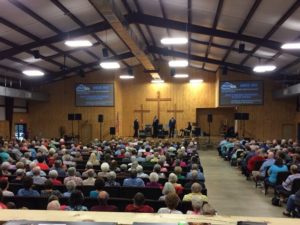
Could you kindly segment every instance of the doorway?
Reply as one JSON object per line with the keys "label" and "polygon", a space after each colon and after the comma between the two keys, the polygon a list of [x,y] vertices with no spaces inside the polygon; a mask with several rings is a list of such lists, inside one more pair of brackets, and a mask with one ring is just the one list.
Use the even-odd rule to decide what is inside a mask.
{"label": "doorway", "polygon": [[25,138],[26,140],[27,136],[27,124],[19,123],[17,124],[15,124],[15,138],[21,141]]}

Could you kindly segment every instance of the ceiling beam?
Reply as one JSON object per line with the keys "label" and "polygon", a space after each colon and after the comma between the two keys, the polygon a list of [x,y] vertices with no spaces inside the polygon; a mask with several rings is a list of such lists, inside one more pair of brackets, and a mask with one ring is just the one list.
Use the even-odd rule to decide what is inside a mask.
{"label": "ceiling beam", "polygon": [[169,49],[165,48],[156,47],[154,46],[150,46],[148,50],[149,52],[163,55],[176,57],[181,58],[189,59],[192,60],[202,62],[218,65],[226,66],[246,73],[252,73],[252,69],[249,67],[231,63],[225,62],[220,61],[222,60],[217,60],[205,57],[203,57],[195,55],[189,55],[186,53],[177,51],[173,51]]}
{"label": "ceiling beam", "polygon": [[66,40],[69,38],[73,38],[97,32],[100,32],[108,29],[112,27],[106,22],[101,22],[87,26],[86,27],[73,30],[66,33],[63,33],[46,38],[41,40],[42,41],[27,43],[29,44],[22,45],[17,48],[13,48],[5,50],[1,52],[0,53],[0,60],[7,58],[20,53],[26,51],[46,45]]}
{"label": "ceiling beam", "polygon": [[[264,39],[259,38],[247,35],[239,34],[231,32],[215,29],[197,25],[192,24],[188,25],[186,23],[163,18],[139,13],[133,13],[125,16],[125,17],[129,23],[137,23],[150,25],[154,26],[178,30],[207,35],[211,35],[223,38],[229,39],[233,39],[260,45],[261,46],[276,50],[280,50],[282,43],[275,41]],[[300,53],[285,51],[286,53],[294,55],[300,58]]]}
{"label": "ceiling beam", "polygon": [[[243,23],[240,28],[238,32],[238,34],[242,34],[246,28],[256,11],[260,4],[261,4],[262,0],[255,0],[255,1],[252,6],[247,16],[243,22]],[[238,40],[233,40],[230,46],[230,48],[226,53],[223,58],[222,61],[226,61],[231,51],[234,47],[237,41]]]}
{"label": "ceiling beam", "polygon": [[[56,33],[62,33],[62,31],[60,30],[55,26],[46,20],[42,17],[37,14],[29,8],[23,4],[18,0],[9,0],[10,2],[11,3],[18,8],[32,17],[45,26],[49,29]],[[83,62],[75,57],[74,58],[71,54],[69,57],[70,58],[76,62],[80,64],[83,64]],[[57,48],[56,47],[56,51],[60,52],[61,50]]]}
{"label": "ceiling beam", "polygon": [[[0,23],[1,23],[10,28],[22,34],[23,35],[28,37],[35,41],[41,41],[41,39],[29,32],[18,26],[14,24],[9,21],[5,20],[4,18],[0,18]],[[16,44],[3,38],[0,39],[6,44],[15,48],[17,48],[20,46]],[[44,60],[57,66],[61,66],[63,65],[56,62],[41,55],[39,56]],[[49,48],[55,51],[62,53],[61,50],[56,47],[51,45],[47,45]],[[34,54],[30,51],[25,51],[29,54]],[[10,56],[9,58],[11,58]]]}
{"label": "ceiling beam", "polygon": [[[225,50],[229,50],[237,52],[240,50],[237,48],[232,47],[231,49],[231,46],[223,45],[221,44],[211,43],[211,47],[217,48]],[[201,45],[205,45],[205,46],[209,45],[209,42],[205,41],[202,41],[194,39],[189,39],[189,43],[199,44]],[[246,53],[250,53],[252,51],[247,50],[243,51]]]}
{"label": "ceiling beam", "polygon": [[[15,43],[5,39],[1,37],[0,36],[0,41],[13,48],[18,49],[20,46],[16,44]],[[60,63],[53,60],[48,57],[46,57],[42,55],[40,55],[40,58],[46,61],[50,62],[55,65],[59,67],[63,66],[64,65]],[[31,55],[35,54],[32,52],[34,51],[28,50],[26,51],[24,51]],[[9,56],[11,57],[7,57],[7,59],[8,59],[13,56]],[[1,51],[0,53],[1,55]]]}
{"label": "ceiling beam", "polygon": [[[281,26],[296,10],[300,7],[300,1],[296,0],[294,3],[288,10],[277,22],[269,31],[264,37],[263,39],[269,39]],[[251,54],[249,54],[242,60],[240,64],[242,65],[245,64],[252,55],[253,54],[261,47],[260,43],[256,43],[256,46],[252,49]],[[282,49],[280,48],[279,49],[275,49],[279,51]]]}
{"label": "ceiling beam", "polygon": [[[221,13],[222,8],[223,6],[224,0],[219,0],[219,1],[216,12],[215,17],[214,19],[212,28],[215,29],[217,28],[217,26]],[[213,36],[211,35],[210,34],[209,43],[206,50],[205,54],[205,58],[207,58],[209,54],[212,42],[213,42]],[[203,69],[205,67],[205,63],[203,63],[202,66]]]}
{"label": "ceiling beam", "polygon": [[[110,24],[113,29],[126,44],[129,48],[131,51],[144,67],[147,70],[155,71],[155,67],[152,63],[148,56],[145,54],[144,49],[143,49],[138,45],[136,37],[133,37],[133,33],[128,30],[129,28],[125,27],[121,21],[123,21],[122,15],[119,15],[119,12],[116,11],[116,6],[115,6],[113,1],[107,0],[100,1],[94,0],[90,0],[90,1],[94,6],[94,7],[98,9],[107,20]],[[157,72],[155,73],[150,73],[151,77],[155,79],[159,79],[160,77],[158,73]]]}
{"label": "ceiling beam", "polygon": [[[41,82],[45,83],[54,81],[59,78],[58,77],[62,76],[62,78],[66,77],[66,75],[77,71],[95,67],[98,67],[98,70],[100,70],[99,62],[98,60],[96,61],[82,65],[70,68],[68,70],[64,71],[54,72],[56,73],[51,74],[51,77],[47,76],[49,77]],[[134,57],[134,54],[130,52],[127,52],[122,54],[108,58],[108,60],[123,60],[128,59]]]}

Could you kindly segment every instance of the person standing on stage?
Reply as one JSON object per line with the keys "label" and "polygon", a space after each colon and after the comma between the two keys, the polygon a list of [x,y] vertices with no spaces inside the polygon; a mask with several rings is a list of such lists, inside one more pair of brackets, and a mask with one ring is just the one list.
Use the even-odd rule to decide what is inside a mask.
{"label": "person standing on stage", "polygon": [[159,121],[159,120],[156,115],[153,120],[152,127],[153,125],[153,137],[157,137],[158,135]]}
{"label": "person standing on stage", "polygon": [[176,125],[176,121],[174,117],[172,117],[169,121],[169,138],[173,138],[174,136],[175,129]]}
{"label": "person standing on stage", "polygon": [[134,127],[133,125],[134,131],[134,137],[138,137],[139,123],[138,119],[136,118],[134,121]]}

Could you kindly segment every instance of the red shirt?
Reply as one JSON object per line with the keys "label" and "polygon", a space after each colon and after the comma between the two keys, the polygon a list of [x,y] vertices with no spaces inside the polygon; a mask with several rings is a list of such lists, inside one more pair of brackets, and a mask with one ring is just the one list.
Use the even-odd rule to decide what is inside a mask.
{"label": "red shirt", "polygon": [[249,159],[247,166],[248,171],[252,172],[254,169],[255,163],[260,161],[264,161],[264,157],[263,157],[257,155],[253,156],[253,157]]}
{"label": "red shirt", "polygon": [[126,212],[133,212],[148,213],[153,213],[154,211],[155,210],[151,207],[147,205],[137,206],[133,204],[130,204],[126,206],[125,211]]}
{"label": "red shirt", "polygon": [[37,166],[39,166],[41,170],[49,170],[49,168],[47,164],[43,163],[37,163]]}
{"label": "red shirt", "polygon": [[113,212],[117,212],[118,210],[116,206],[112,205],[95,205],[97,206],[93,206],[91,209],[91,211],[104,211]]}
{"label": "red shirt", "polygon": [[60,180],[56,179],[51,179],[52,184],[55,185],[62,185],[62,182]]}
{"label": "red shirt", "polygon": [[7,209],[7,206],[1,202],[0,203],[0,209]]}

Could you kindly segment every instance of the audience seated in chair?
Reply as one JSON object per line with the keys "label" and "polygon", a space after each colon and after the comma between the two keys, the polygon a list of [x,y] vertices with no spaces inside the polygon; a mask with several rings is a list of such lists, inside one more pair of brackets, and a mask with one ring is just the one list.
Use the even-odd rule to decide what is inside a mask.
{"label": "audience seated in chair", "polygon": [[158,188],[162,189],[162,185],[157,181],[159,181],[159,177],[157,173],[156,172],[152,172],[151,174],[150,172],[149,181],[146,185],[146,187],[151,188]]}
{"label": "audience seated in chair", "polygon": [[1,178],[0,181],[0,190],[2,191],[2,195],[5,196],[14,196],[14,193],[10,191],[8,191],[9,185],[9,183],[8,179],[4,178]]}
{"label": "audience seated in chair", "polygon": [[87,172],[87,177],[86,179],[82,181],[82,184],[85,186],[94,186],[96,178],[95,180],[94,176],[95,178],[95,174],[94,169],[89,169]]}
{"label": "audience seated in chair", "polygon": [[76,175],[76,168],[74,167],[69,167],[67,172],[68,176],[64,178],[64,184],[66,185],[67,182],[71,180],[73,180],[76,184],[76,186],[81,186],[82,184],[82,178],[77,176]]}
{"label": "audience seated in chair", "polygon": [[[297,208],[300,209],[300,190],[299,190],[294,194],[289,196],[286,207],[286,210],[282,213],[286,216],[291,216],[295,213],[295,209]],[[299,209],[298,211],[298,216],[299,214]]]}
{"label": "audience seated in chair", "polygon": [[158,200],[163,201],[165,201],[166,196],[170,193],[176,193],[176,191],[172,183],[168,182],[167,181],[164,185],[162,192],[162,194],[164,195],[160,196]]}
{"label": "audience seated in chair", "polygon": [[41,192],[41,197],[48,197],[52,195],[55,195],[59,197],[62,197],[62,193],[58,190],[53,190],[53,185],[51,181],[52,180],[46,180],[44,183],[43,188],[44,188]]}
{"label": "audience seated in chair", "polygon": [[140,178],[137,177],[137,173],[136,170],[131,170],[130,174],[130,178],[128,178],[124,179],[123,184],[124,187],[145,187],[144,181]]}
{"label": "audience seated in chair", "polygon": [[23,188],[19,189],[17,193],[18,196],[25,196],[32,197],[36,197],[40,196],[40,193],[37,191],[32,189],[33,184],[33,180],[32,177],[28,176],[25,176],[22,181],[23,183]]}
{"label": "audience seated in chair", "polygon": [[145,200],[144,195],[142,193],[138,192],[139,193],[136,193],[133,200],[133,204],[126,205],[125,212],[133,212],[148,213],[152,213],[154,212],[153,208],[148,205],[146,205],[144,204]]}
{"label": "audience seated in chair", "polygon": [[179,195],[183,192],[183,188],[181,184],[177,183],[178,179],[176,175],[174,173],[170,173],[169,176],[168,181],[173,184],[173,185],[175,189],[177,194]]}
{"label": "audience seated in chair", "polygon": [[0,209],[7,209],[7,206],[2,202],[3,200],[2,201],[3,195],[3,194],[1,190],[0,191]]}
{"label": "audience seated in chair", "polygon": [[194,215],[200,215],[202,214],[202,210],[203,202],[201,198],[197,196],[193,196],[191,200],[192,204],[193,211],[189,210],[185,213],[187,214]]}
{"label": "audience seated in chair", "polygon": [[287,166],[283,164],[283,160],[281,158],[277,158],[275,161],[275,163],[271,166],[267,172],[268,172],[269,175],[270,176],[265,179],[265,183],[268,185],[273,186],[276,184],[277,180],[277,174],[280,172],[287,172],[288,170]]}
{"label": "audience seated in chair", "polygon": [[293,182],[296,179],[300,179],[300,173],[298,171],[298,166],[296,165],[291,165],[290,169],[291,175],[289,175],[285,181],[280,185],[276,186],[276,192],[281,195],[282,194],[284,196],[289,196],[291,194]]}
{"label": "audience seated in chair", "polygon": [[43,185],[47,179],[46,177],[42,177],[41,174],[41,170],[39,166],[37,166],[33,168],[32,173],[33,171],[33,177],[32,175],[33,180],[33,184],[38,185]]}
{"label": "audience seated in chair", "polygon": [[100,191],[98,195],[98,203],[100,204],[91,207],[91,211],[104,211],[117,212],[118,210],[118,208],[114,205],[109,205],[108,202],[109,198],[109,194],[105,191]]}
{"label": "audience seated in chair", "polygon": [[176,209],[180,201],[180,199],[176,193],[170,193],[166,195],[165,199],[165,203],[167,207],[160,208],[158,211],[158,213],[173,214],[182,214],[182,212]]}
{"label": "audience seated in chair", "polygon": [[191,193],[184,195],[183,200],[184,201],[191,201],[193,197],[197,196],[204,202],[208,202],[208,200],[207,196],[202,194],[201,192],[202,188],[200,184],[198,183],[194,183],[191,187]]}
{"label": "audience seated in chair", "polygon": [[63,193],[63,197],[70,197],[72,192],[76,190],[76,184],[74,180],[70,180],[65,184],[67,191]]}
{"label": "audience seated in chair", "polygon": [[105,182],[105,186],[113,187],[117,187],[121,186],[119,182],[116,181],[116,173],[114,171],[110,171],[107,175],[107,181]]}
{"label": "audience seated in chair", "polygon": [[72,192],[69,199],[69,205],[64,209],[67,211],[88,211],[87,207],[82,205],[84,201],[84,196],[82,192],[77,190],[76,190]]}
{"label": "audience seated in chair", "polygon": [[95,180],[95,184],[94,186],[95,188],[96,189],[90,192],[89,197],[93,198],[97,198],[99,194],[100,190],[101,192],[104,186],[105,186],[105,182],[103,178],[99,177]]}

